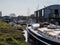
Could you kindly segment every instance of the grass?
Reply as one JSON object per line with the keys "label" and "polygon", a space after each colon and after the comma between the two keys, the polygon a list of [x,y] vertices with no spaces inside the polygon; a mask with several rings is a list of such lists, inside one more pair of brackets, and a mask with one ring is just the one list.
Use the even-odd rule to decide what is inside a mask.
{"label": "grass", "polygon": [[25,38],[23,34],[23,31],[20,30],[21,28],[23,30],[24,27],[20,27],[12,26],[4,22],[0,22],[0,45],[28,45],[30,44],[25,42]]}

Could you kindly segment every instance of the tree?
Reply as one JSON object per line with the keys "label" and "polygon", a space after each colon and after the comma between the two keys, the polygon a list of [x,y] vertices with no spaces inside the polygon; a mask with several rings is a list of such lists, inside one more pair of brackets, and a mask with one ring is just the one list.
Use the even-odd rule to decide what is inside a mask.
{"label": "tree", "polygon": [[30,18],[33,19],[35,18],[34,14],[31,14]]}

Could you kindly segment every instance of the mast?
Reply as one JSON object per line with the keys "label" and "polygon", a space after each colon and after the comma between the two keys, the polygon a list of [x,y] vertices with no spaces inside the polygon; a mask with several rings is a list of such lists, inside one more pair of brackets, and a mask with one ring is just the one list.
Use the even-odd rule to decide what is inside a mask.
{"label": "mast", "polygon": [[37,12],[36,17],[37,17],[36,21],[38,24],[39,18],[39,10],[38,12],[39,8],[39,0],[38,1],[36,9]]}
{"label": "mast", "polygon": [[[29,17],[29,13],[30,15],[29,7],[27,10],[27,16],[26,21],[27,19],[26,24],[26,30],[28,30],[28,25],[29,21],[28,23]],[[27,35],[26,42],[28,42],[28,32]]]}
{"label": "mast", "polygon": [[38,1],[37,8],[35,9],[39,10],[39,3]]}
{"label": "mast", "polygon": [[30,8],[28,8],[27,11],[27,23],[29,23],[29,20],[28,22],[30,13]]}

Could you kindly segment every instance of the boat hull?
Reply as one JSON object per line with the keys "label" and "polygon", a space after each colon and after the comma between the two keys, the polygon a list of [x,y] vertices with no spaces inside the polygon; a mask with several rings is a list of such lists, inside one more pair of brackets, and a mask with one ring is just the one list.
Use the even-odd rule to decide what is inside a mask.
{"label": "boat hull", "polygon": [[[43,44],[43,45],[47,43],[47,44],[49,44],[49,45],[60,45],[60,43],[54,42],[54,41],[49,40],[37,35],[30,30],[29,28],[27,31],[28,32],[28,35],[30,35],[30,36],[28,36],[28,38],[33,37],[33,38],[36,38],[32,40],[38,40],[38,43],[39,41],[41,42],[41,44]],[[41,42],[40,40],[44,41],[44,42]],[[43,43],[46,42],[46,43]],[[39,45],[40,45],[40,42]],[[29,40],[29,39],[28,39]]]}

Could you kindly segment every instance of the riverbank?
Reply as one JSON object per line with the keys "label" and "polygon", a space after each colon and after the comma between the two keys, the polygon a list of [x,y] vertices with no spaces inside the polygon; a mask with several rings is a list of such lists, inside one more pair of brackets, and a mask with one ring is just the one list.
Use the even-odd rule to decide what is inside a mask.
{"label": "riverbank", "polygon": [[25,42],[25,38],[23,34],[24,34],[23,29],[22,28],[24,27],[19,27],[12,25],[9,24],[4,22],[0,22],[0,45],[29,45],[29,43]]}

